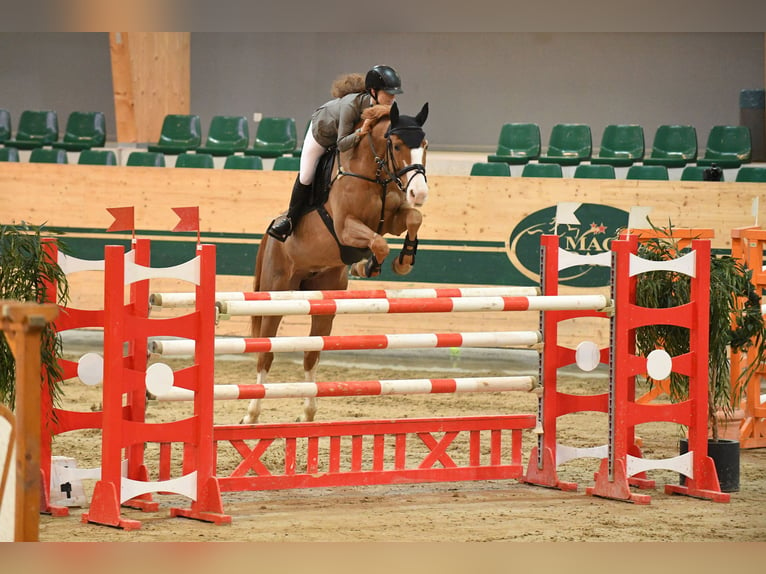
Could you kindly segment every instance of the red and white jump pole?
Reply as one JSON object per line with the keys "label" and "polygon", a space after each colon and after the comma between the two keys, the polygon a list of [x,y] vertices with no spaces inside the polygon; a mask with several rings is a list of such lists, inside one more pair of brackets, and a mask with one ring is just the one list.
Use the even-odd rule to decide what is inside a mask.
{"label": "red and white jump pole", "polygon": [[[323,299],[413,298],[470,297],[515,296],[532,296],[541,294],[537,287],[523,287],[505,286],[501,287],[434,288],[389,289],[355,290],[327,290],[248,292],[216,292],[215,297],[216,301],[246,301]],[[183,307],[193,307],[195,303],[195,295],[192,291],[184,293],[154,293],[150,295],[149,301],[151,306],[168,308]]]}
{"label": "red and white jump pole", "polygon": [[[255,338],[220,337],[215,339],[215,354],[238,354],[264,352],[289,352],[390,349],[404,349],[458,347],[526,347],[535,346],[543,341],[539,331],[508,331],[506,332],[484,332],[427,334],[406,334],[331,336],[310,336]],[[177,356],[194,354],[195,341],[190,339],[164,340],[152,340],[148,346],[151,353],[163,356]]]}
{"label": "red and white jump pole", "polygon": [[604,310],[610,307],[610,299],[603,295],[558,295],[551,296],[474,297],[466,298],[447,297],[427,299],[410,298],[394,299],[332,300],[244,301],[223,301],[216,303],[221,315],[236,316],[261,316],[365,314],[424,313],[453,312],[576,310]]}
{"label": "red and white jump pole", "polygon": [[[480,393],[499,392],[532,392],[536,387],[537,378],[533,376],[499,377],[443,379],[414,379],[340,382],[297,382],[242,385],[214,385],[214,396],[216,400],[301,398],[320,397],[375,396],[426,394]],[[192,401],[195,393],[186,389],[153,384],[147,376],[147,389],[159,401]]]}

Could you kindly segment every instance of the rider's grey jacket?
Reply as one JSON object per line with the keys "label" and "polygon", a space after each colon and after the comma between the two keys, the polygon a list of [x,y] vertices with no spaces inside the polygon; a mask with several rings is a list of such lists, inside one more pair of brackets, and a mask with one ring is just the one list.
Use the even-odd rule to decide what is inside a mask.
{"label": "rider's grey jacket", "polygon": [[357,144],[361,136],[354,131],[355,125],[360,121],[363,110],[371,106],[372,98],[367,92],[354,93],[328,101],[316,110],[312,116],[312,134],[317,143],[327,148],[337,143],[338,149],[342,152],[349,150]]}

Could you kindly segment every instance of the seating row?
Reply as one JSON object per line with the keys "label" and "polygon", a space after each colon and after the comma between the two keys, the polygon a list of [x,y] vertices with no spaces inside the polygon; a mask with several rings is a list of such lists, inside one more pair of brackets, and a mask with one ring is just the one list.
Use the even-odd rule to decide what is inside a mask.
{"label": "seating row", "polygon": [[[670,180],[668,167],[661,165],[643,165],[638,164],[628,167],[625,179],[642,180]],[[614,166],[606,164],[582,163],[575,168],[573,177],[581,179],[616,179],[616,174]],[[681,173],[680,180],[685,181],[724,181],[723,171],[699,165],[686,165]],[[521,177],[538,177],[559,178],[563,177],[562,165],[555,163],[543,163],[529,162],[522,167]],[[470,176],[496,176],[507,177],[511,176],[509,163],[491,162],[478,162],[473,164],[470,172]],[[737,169],[736,182],[766,182],[766,167],[758,166],[742,166]]]}
{"label": "seating row", "polygon": [[[97,165],[112,166],[119,165],[115,151],[91,149],[80,151],[77,163],[81,165]],[[154,167],[166,167],[165,153],[138,150],[130,153],[127,160],[126,165],[131,166]],[[176,157],[175,167],[186,168],[214,168],[214,158],[212,154],[204,153],[183,152]],[[67,164],[68,158],[65,150],[52,148],[36,148],[31,151],[29,158],[29,163],[44,163]],[[261,156],[232,154],[226,157],[223,169],[242,169],[263,170],[263,162]],[[299,171],[300,157],[282,156],[274,159],[273,169],[280,171]],[[18,149],[11,147],[0,148],[0,162],[19,162],[19,157]]]}
{"label": "seating row", "polygon": [[96,147],[104,147],[106,139],[105,115],[101,112],[72,112],[68,117],[63,138],[59,141],[59,133],[58,116],[56,112],[51,110],[34,111],[30,110],[23,111],[20,117],[15,137],[12,139],[11,114],[6,109],[0,109],[0,145],[27,150],[48,146],[69,151],[79,151]]}
{"label": "seating row", "polygon": [[239,152],[245,155],[267,158],[275,158],[295,152],[297,147],[296,123],[293,117],[264,117],[259,121],[254,140],[251,146],[247,119],[243,116],[235,116],[217,115],[212,118],[204,144],[201,137],[200,118],[196,115],[169,114],[164,119],[159,140],[156,144],[148,146],[149,152],[159,152],[171,155],[192,151],[210,154],[214,156],[228,156]]}
{"label": "seating row", "polygon": [[[274,158],[287,154],[297,155],[297,138],[295,120],[291,118],[273,117],[261,118],[251,147],[247,118],[243,116],[231,116],[219,115],[212,118],[204,145],[202,141],[200,116],[191,114],[167,114],[164,119],[158,143],[148,146],[149,151],[173,155],[191,151],[198,151],[216,156],[226,156],[239,153],[267,158]],[[103,112],[73,112],[69,115],[63,139],[59,142],[58,114],[51,110],[24,110],[21,115],[15,137],[12,139],[11,116],[7,110],[0,109],[0,143],[6,147],[29,150],[47,146],[72,151],[103,147],[106,141],[105,119]]]}
{"label": "seating row", "polygon": [[635,124],[610,124],[604,129],[598,154],[592,155],[593,148],[590,125],[562,123],[553,125],[546,154],[541,153],[541,139],[539,126],[534,123],[506,123],[501,128],[496,153],[488,155],[488,162],[506,163],[512,165],[523,165],[534,159],[541,163],[573,166],[585,161],[617,167],[627,167],[639,162],[649,166],[680,167],[695,163],[700,166],[709,166],[715,164],[722,168],[736,168],[745,163],[751,162],[752,150],[750,129],[746,126],[717,125],[712,127],[707,137],[704,155],[698,158],[698,143],[696,127],[688,125],[661,125],[656,130],[649,155],[645,157],[645,143],[643,126]]}

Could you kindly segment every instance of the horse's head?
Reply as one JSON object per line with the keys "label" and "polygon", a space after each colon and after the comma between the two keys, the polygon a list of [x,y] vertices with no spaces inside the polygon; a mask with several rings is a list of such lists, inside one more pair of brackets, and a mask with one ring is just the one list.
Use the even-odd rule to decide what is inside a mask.
{"label": "horse's head", "polygon": [[390,125],[386,133],[386,137],[389,142],[389,148],[397,179],[405,195],[407,203],[414,206],[420,206],[427,200],[428,188],[425,171],[425,154],[427,143],[423,127],[428,115],[428,103],[425,103],[420,112],[415,117],[400,115],[396,101],[391,106],[390,115]]}

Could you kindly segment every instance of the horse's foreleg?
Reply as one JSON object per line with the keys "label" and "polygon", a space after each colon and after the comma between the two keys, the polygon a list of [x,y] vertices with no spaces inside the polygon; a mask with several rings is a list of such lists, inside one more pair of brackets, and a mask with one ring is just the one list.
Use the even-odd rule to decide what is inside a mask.
{"label": "horse's foreleg", "polygon": [[[270,317],[253,317],[251,324],[251,335],[255,337],[270,337],[276,334],[279,324],[282,318],[280,317]],[[258,353],[256,371],[257,369],[256,384],[266,384],[269,371],[274,359],[274,354],[270,352]],[[240,421],[240,424],[254,424],[258,422],[261,410],[261,399],[252,399],[249,403],[247,411]]]}
{"label": "horse's foreleg", "polygon": [[394,233],[398,235],[401,231],[396,231],[397,227],[401,230],[406,230],[404,245],[398,257],[393,260],[392,267],[394,272],[399,275],[404,275],[410,273],[414,264],[418,241],[417,237],[417,233],[422,223],[422,215],[417,209],[402,210],[396,217],[394,223]]}
{"label": "horse's foreleg", "polygon": [[372,277],[380,274],[380,266],[389,254],[390,248],[386,240],[355,217],[347,216],[338,234],[340,240],[343,244],[360,248],[370,248],[375,261],[371,266],[366,259],[352,265],[350,270],[352,274],[361,277]]}
{"label": "horse's foreleg", "polygon": [[[261,411],[261,399],[251,399],[248,406],[247,411],[240,421],[240,424],[254,424],[258,423],[259,418]],[[268,371],[267,367],[263,369],[259,368],[257,373],[256,382],[258,384],[266,384],[267,380]]]}

